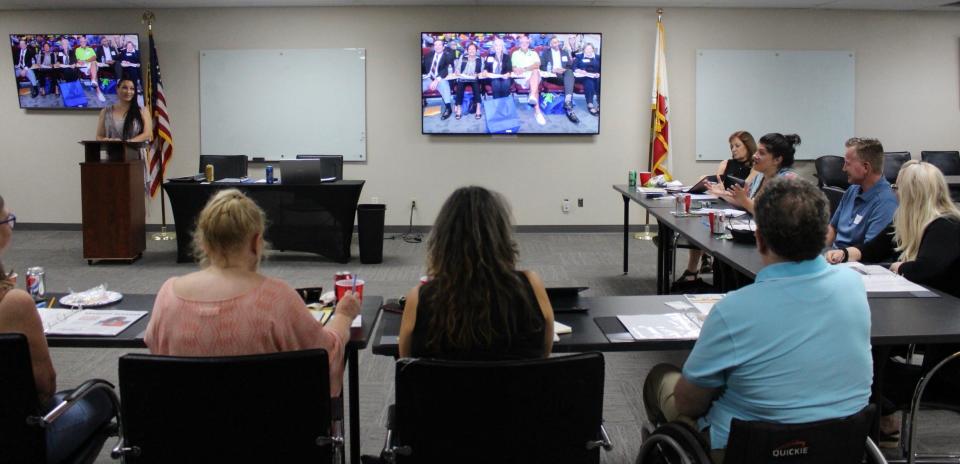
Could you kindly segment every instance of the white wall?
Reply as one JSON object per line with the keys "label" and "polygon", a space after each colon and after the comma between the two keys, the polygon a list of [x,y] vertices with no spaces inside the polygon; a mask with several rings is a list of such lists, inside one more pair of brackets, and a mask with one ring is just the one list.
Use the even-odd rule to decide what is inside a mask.
{"label": "white wall", "polygon": [[[626,171],[646,166],[655,13],[653,8],[473,8],[351,7],[341,8],[174,9],[157,11],[156,35],[175,140],[175,154],[168,171],[171,177],[195,173],[199,149],[198,50],[209,48],[292,48],[363,47],[367,49],[367,90],[368,164],[345,166],[345,177],[366,179],[362,202],[376,196],[388,204],[387,224],[406,224],[410,199],[417,199],[416,224],[431,224],[445,196],[459,185],[481,184],[500,191],[510,199],[518,225],[618,224],[622,219],[622,204],[610,185],[626,182]],[[888,150],[911,150],[917,158],[921,149],[960,149],[960,14],[792,10],[668,9],[665,14],[676,174],[687,179],[714,169],[715,164],[694,162],[695,50],[701,48],[851,49],[856,52],[856,130],[858,135],[879,137]],[[593,137],[540,137],[505,139],[478,137],[432,137],[420,135],[418,79],[418,32],[425,30],[479,30],[516,30],[540,29],[598,31],[604,33],[604,78],[601,135]],[[22,222],[80,223],[79,162],[82,156],[77,140],[94,136],[96,113],[20,111],[9,72],[0,72],[0,159],[0,191]],[[0,34],[36,32],[143,31],[139,10],[0,12]],[[562,198],[585,199],[585,207],[563,215],[559,202]],[[148,223],[160,223],[159,200],[152,202]],[[750,98],[750,89],[744,88],[743,98]]]}

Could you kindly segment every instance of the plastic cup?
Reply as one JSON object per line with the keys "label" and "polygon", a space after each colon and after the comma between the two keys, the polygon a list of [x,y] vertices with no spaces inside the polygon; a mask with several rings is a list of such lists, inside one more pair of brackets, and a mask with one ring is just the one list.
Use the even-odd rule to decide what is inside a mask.
{"label": "plastic cup", "polygon": [[[336,282],[336,295],[337,301],[341,300],[345,292],[352,289],[353,285],[353,279],[344,279]],[[363,295],[364,281],[361,279],[357,279],[355,293],[358,299],[362,302]]]}
{"label": "plastic cup", "polygon": [[651,179],[652,176],[651,172],[639,172],[638,174],[639,182],[639,186],[645,186],[647,182]]}

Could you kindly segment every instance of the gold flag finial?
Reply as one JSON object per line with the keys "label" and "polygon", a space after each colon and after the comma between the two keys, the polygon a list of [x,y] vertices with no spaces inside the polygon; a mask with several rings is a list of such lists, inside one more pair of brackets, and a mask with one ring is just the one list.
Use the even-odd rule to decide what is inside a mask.
{"label": "gold flag finial", "polygon": [[658,22],[660,22],[662,20],[663,10],[662,8],[658,8],[657,11],[658,18]]}
{"label": "gold flag finial", "polygon": [[142,22],[146,24],[147,24],[148,30],[152,30],[152,26],[155,19],[155,15],[152,11],[146,10],[142,15]]}

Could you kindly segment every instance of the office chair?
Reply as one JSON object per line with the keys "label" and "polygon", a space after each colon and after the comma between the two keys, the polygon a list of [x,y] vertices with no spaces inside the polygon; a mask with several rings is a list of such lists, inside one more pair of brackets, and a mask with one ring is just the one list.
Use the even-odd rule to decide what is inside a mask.
{"label": "office chair", "polygon": [[897,177],[902,165],[911,160],[911,156],[910,152],[884,152],[883,171],[884,176],[888,182],[892,184],[896,182]]}
{"label": "office chair", "polygon": [[[917,417],[922,406],[928,406],[921,403],[922,398],[934,375],[950,362],[960,358],[960,352],[956,352],[942,360],[922,376],[916,386],[910,405],[910,411],[902,416],[901,439],[900,444],[904,459],[891,460],[890,462],[904,462],[910,464],[917,462],[930,463],[955,463],[960,462],[960,451],[942,454],[922,453],[914,451],[916,441]],[[941,404],[932,405],[936,409],[944,408],[958,412],[958,406],[954,404]]]}
{"label": "office chair", "polygon": [[[869,463],[887,463],[882,454],[868,435],[874,422],[875,406],[869,405],[856,414],[846,417],[801,424],[776,424],[759,421],[744,421],[734,418],[731,422],[731,429],[723,462],[743,464],[766,464],[772,462],[831,464],[860,464],[865,453]],[[711,464],[709,453],[699,432],[682,422],[674,421],[661,426],[651,432],[652,426],[644,423],[645,437],[636,460],[636,464],[668,462],[691,464]]]}
{"label": "office chair", "polygon": [[575,355],[533,360],[479,362],[401,359],[396,362],[396,403],[391,409],[385,446],[380,459],[390,463],[526,463],[539,462],[562,463],[598,463],[600,447],[610,450],[612,446],[602,424],[604,361],[601,353],[585,353]]}
{"label": "office chair", "polygon": [[[28,343],[25,335],[18,333],[0,334],[0,463],[44,463],[47,459],[45,427],[52,424],[79,400],[88,394],[99,389],[108,391],[116,408],[118,403],[111,384],[101,379],[91,379],[66,396],[64,400],[44,415],[40,415],[43,408],[39,401],[34,379]],[[91,463],[95,461],[106,439],[116,432],[116,424],[108,420],[101,428],[69,455],[65,462],[74,463]]]}
{"label": "office chair", "polygon": [[825,185],[820,187],[820,190],[824,193],[828,200],[830,208],[830,212],[831,218],[838,207],[841,200],[845,192],[845,190],[838,187]]}
{"label": "office chair", "polygon": [[830,155],[825,155],[815,159],[815,167],[818,180],[818,187],[829,186],[838,187],[845,190],[850,186],[846,175],[842,170],[844,162],[844,158],[840,156]]}
{"label": "office chair", "polygon": [[246,155],[200,155],[198,172],[202,173],[205,172],[205,167],[209,164],[214,166],[214,180],[218,180],[226,178],[238,178],[247,177],[248,169],[248,161]]}
{"label": "office chair", "polygon": [[323,178],[335,177],[337,181],[343,179],[343,155],[324,155],[298,154],[295,159],[304,159],[319,160],[321,164],[321,173]]}
{"label": "office chair", "polygon": [[[921,159],[934,165],[946,176],[955,175],[960,175],[960,152],[956,151],[921,151]],[[952,186],[949,188],[952,199],[956,202],[960,202],[960,187]]]}
{"label": "office chair", "polygon": [[122,431],[123,443],[112,452],[114,458],[123,457],[125,463],[238,462],[330,463],[342,458],[342,440],[337,423],[332,427],[328,358],[325,350],[318,349],[257,355],[225,357],[183,357],[128,354],[119,359],[119,377],[124,421]]}

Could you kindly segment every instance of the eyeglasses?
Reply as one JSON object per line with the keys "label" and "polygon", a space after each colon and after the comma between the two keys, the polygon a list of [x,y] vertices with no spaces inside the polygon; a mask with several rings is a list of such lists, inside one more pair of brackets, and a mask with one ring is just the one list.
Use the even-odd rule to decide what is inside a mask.
{"label": "eyeglasses", "polygon": [[15,225],[17,219],[15,214],[10,213],[5,219],[1,220],[0,221],[0,225],[8,223],[10,228],[13,229]]}

